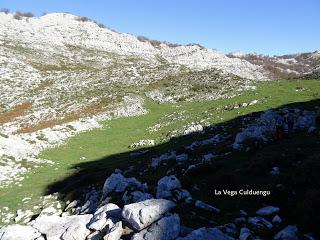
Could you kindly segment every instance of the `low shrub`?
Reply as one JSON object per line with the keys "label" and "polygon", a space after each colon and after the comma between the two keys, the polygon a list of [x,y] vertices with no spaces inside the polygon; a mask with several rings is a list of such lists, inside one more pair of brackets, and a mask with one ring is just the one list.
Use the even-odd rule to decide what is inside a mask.
{"label": "low shrub", "polygon": [[16,11],[13,17],[13,18],[17,20],[21,20],[23,17],[27,18],[34,17],[34,14],[30,12],[24,12]]}
{"label": "low shrub", "polygon": [[104,24],[100,23],[96,24],[101,28],[106,28],[106,26]]}
{"label": "low shrub", "polygon": [[152,46],[156,47],[160,47],[161,44],[164,44],[170,47],[176,47],[181,46],[180,44],[176,44],[165,41],[153,40],[148,38],[144,36],[137,36],[137,39],[142,42],[149,42]]}
{"label": "low shrub", "polygon": [[91,19],[87,17],[80,16],[75,18],[77,19],[75,20],[82,22],[90,22],[91,21],[92,23],[93,19],[92,21]]}

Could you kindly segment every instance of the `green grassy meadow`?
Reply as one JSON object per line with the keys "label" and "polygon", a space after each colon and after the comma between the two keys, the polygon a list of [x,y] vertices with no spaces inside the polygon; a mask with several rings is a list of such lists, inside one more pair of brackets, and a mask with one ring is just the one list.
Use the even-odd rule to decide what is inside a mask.
{"label": "green grassy meadow", "polygon": [[[262,82],[258,84],[256,90],[244,92],[239,96],[229,99],[224,99],[212,101],[194,102],[181,102],[173,104],[158,104],[146,99],[145,106],[149,112],[145,115],[133,117],[113,119],[102,123],[102,128],[85,132],[71,138],[63,145],[59,147],[45,150],[39,157],[55,161],[55,165],[51,166],[45,165],[39,168],[34,169],[26,175],[20,186],[14,185],[0,190],[0,207],[8,206],[11,209],[29,209],[33,206],[39,204],[39,197],[46,193],[48,185],[49,185],[78,171],[76,167],[80,163],[92,162],[92,164],[99,159],[108,158],[108,162],[102,163],[110,169],[119,168],[125,168],[128,164],[128,159],[117,157],[117,154],[128,152],[132,150],[128,146],[142,139],[154,139],[157,144],[162,144],[166,142],[170,139],[170,134],[188,124],[192,122],[202,122],[208,125],[218,124],[252,112],[257,112],[296,102],[306,102],[311,100],[320,98],[320,82],[317,80],[292,80],[288,81],[282,81]],[[227,106],[238,104],[248,103],[254,100],[259,102],[253,105],[230,110]],[[147,129],[158,124],[164,124],[158,131],[152,132]],[[25,204],[21,200],[26,197],[32,197],[31,201]],[[100,176],[102,183],[108,176],[106,171],[106,175]],[[165,151],[168,145],[163,145],[159,151]],[[191,141],[194,139],[186,139],[186,141]],[[242,159],[236,159],[233,161],[239,161]]]}

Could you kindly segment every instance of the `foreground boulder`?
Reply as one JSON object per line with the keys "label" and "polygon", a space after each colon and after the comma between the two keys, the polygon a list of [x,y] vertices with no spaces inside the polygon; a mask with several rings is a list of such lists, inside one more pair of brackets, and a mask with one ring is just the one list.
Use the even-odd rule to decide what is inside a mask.
{"label": "foreground boulder", "polygon": [[26,226],[15,224],[14,225],[10,225],[2,229],[0,229],[0,240],[33,240],[41,236],[41,233],[37,230],[30,226]]}
{"label": "foreground boulder", "polygon": [[193,231],[188,235],[185,237],[181,237],[176,239],[179,240],[212,240],[233,240],[235,239],[231,237],[223,233],[223,232],[216,228],[204,228],[204,227]]}
{"label": "foreground boulder", "polygon": [[175,203],[171,201],[163,199],[150,199],[141,202],[125,205],[122,212],[122,216],[124,220],[131,224],[131,226],[137,230],[143,229],[150,225],[154,222],[161,218],[164,214],[174,207],[175,207]]}
{"label": "foreground boulder", "polygon": [[62,217],[56,216],[42,216],[38,217],[35,221],[31,222],[31,226],[38,230],[41,233],[45,235],[47,240],[59,240],[57,239],[72,240],[76,239],[79,240],[85,240],[90,233],[90,229],[89,231],[86,227],[92,217],[89,213],[88,215],[79,215]]}
{"label": "foreground boulder", "polygon": [[180,232],[180,219],[178,215],[176,214],[172,214],[174,215],[169,215],[162,218],[161,219],[154,223],[149,227],[135,234],[131,239],[132,240],[172,240],[177,238]]}
{"label": "foreground boulder", "polygon": [[93,216],[88,225],[88,227],[89,229],[99,231],[103,229],[108,225],[113,225],[113,221],[112,223],[111,219],[118,220],[121,216],[121,209],[115,204],[109,203],[103,206],[102,206],[96,210]]}

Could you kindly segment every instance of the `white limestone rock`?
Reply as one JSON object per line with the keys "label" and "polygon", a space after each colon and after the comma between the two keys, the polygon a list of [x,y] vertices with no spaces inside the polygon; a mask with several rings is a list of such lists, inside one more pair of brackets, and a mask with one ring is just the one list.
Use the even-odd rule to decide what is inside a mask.
{"label": "white limestone rock", "polygon": [[103,195],[105,196],[114,191],[115,192],[124,192],[127,187],[130,186],[134,186],[140,189],[144,187],[143,186],[136,178],[128,178],[124,177],[121,173],[114,173],[110,175],[106,180],[103,187]]}
{"label": "white limestone rock", "polygon": [[178,215],[177,214],[173,214],[173,215],[164,216],[164,217],[157,221],[147,228],[133,235],[134,236],[130,239],[133,240],[173,240],[177,238],[180,232],[180,219]]}
{"label": "white limestone rock", "polygon": [[275,176],[279,176],[280,175],[280,171],[279,167],[273,167],[271,171],[270,172],[271,175]]}
{"label": "white limestone rock", "polygon": [[274,226],[271,223],[262,217],[249,217],[248,219],[248,223],[252,225],[253,227],[257,229],[264,228],[270,229]]}
{"label": "white limestone rock", "polygon": [[172,197],[172,190],[181,188],[181,184],[178,178],[177,178],[173,175],[169,175],[171,176],[166,176],[162,178],[158,181],[156,197],[159,198],[165,198]]}
{"label": "white limestone rock", "polygon": [[136,203],[125,205],[122,212],[122,216],[124,220],[131,224],[131,226],[137,230],[143,229],[159,219],[164,214],[174,207],[175,207],[175,203],[171,201],[163,199],[151,199]]}
{"label": "white limestone rock", "polygon": [[201,132],[205,129],[204,128],[201,124],[197,124],[193,123],[184,130],[184,135],[192,134],[193,133]]}
{"label": "white limestone rock", "polygon": [[208,204],[203,202],[204,201],[197,200],[195,203],[195,205],[196,207],[210,212],[219,213],[220,211],[220,209],[214,207]]}
{"label": "white limestone rock", "polygon": [[206,162],[210,162],[214,157],[214,154],[210,153],[207,154],[203,156],[203,160]]}
{"label": "white limestone rock", "polygon": [[102,240],[104,235],[104,233],[99,231],[95,231],[93,232],[87,236],[86,240]]}
{"label": "white limestone rock", "polygon": [[188,160],[189,158],[188,154],[183,153],[181,154],[176,156],[176,161],[179,162],[183,162]]}
{"label": "white limestone rock", "polygon": [[233,240],[235,239],[231,237],[223,233],[223,232],[216,228],[206,228],[202,227],[204,228],[200,228],[193,231],[188,235],[186,237],[182,237],[175,239],[178,240],[204,240],[208,239],[221,240]]}
{"label": "white limestone rock", "polygon": [[89,231],[86,227],[92,217],[91,213],[86,215],[79,215],[62,217],[54,216],[40,216],[29,224],[36,229],[41,233],[46,235],[47,240],[59,240],[57,239],[72,240],[76,239],[79,240],[85,240],[90,233],[90,229]]}
{"label": "white limestone rock", "polygon": [[108,204],[102,206],[97,209],[93,215],[88,225],[88,228],[92,230],[101,230],[105,228],[108,224],[110,228],[111,227],[113,226],[113,222],[112,219],[119,219],[121,216],[121,210],[117,205],[112,203],[108,203]]}
{"label": "white limestone rock", "polygon": [[70,209],[77,207],[79,203],[77,200],[73,200],[73,201],[69,203],[66,207],[64,211],[68,211]]}
{"label": "white limestone rock", "polygon": [[115,224],[109,229],[107,234],[105,235],[103,239],[106,240],[119,240],[121,237],[123,232],[122,223],[121,221],[120,221]]}
{"label": "white limestone rock", "polygon": [[40,216],[46,215],[47,216],[56,215],[58,216],[62,214],[62,210],[60,209],[58,209],[52,206],[45,208],[40,212]]}
{"label": "white limestone rock", "polygon": [[247,240],[251,239],[252,235],[250,230],[248,228],[244,227],[240,229],[240,231],[239,240]]}
{"label": "white limestone rock", "polygon": [[24,211],[20,209],[18,210],[17,210],[15,219],[13,220],[17,223],[28,223],[31,219],[34,214],[33,212],[29,210]]}
{"label": "white limestone rock", "polygon": [[122,199],[125,204],[128,204],[134,202],[140,202],[148,199],[152,199],[154,197],[151,194],[142,192],[140,191],[134,191],[130,193],[131,192],[126,191],[123,196]]}
{"label": "white limestone rock", "polygon": [[236,236],[237,234],[237,226],[233,223],[229,223],[216,227],[224,233],[228,235],[229,236]]}
{"label": "white limestone rock", "polygon": [[33,240],[41,236],[41,233],[37,230],[34,228],[30,226],[26,226],[15,224],[11,225],[10,225],[1,229],[0,230],[0,239],[3,240]]}
{"label": "white limestone rock", "polygon": [[273,217],[272,222],[272,223],[279,224],[283,221],[282,220],[279,215],[277,215]]}
{"label": "white limestone rock", "polygon": [[256,211],[256,214],[262,216],[268,216],[278,212],[280,209],[280,208],[272,206],[268,206],[264,207]]}
{"label": "white limestone rock", "polygon": [[172,152],[168,152],[163,154],[158,157],[152,158],[151,161],[151,166],[153,167],[157,167],[159,166],[161,162],[165,162],[171,160],[176,159],[176,152],[174,151],[170,151]]}
{"label": "white limestone rock", "polygon": [[299,239],[297,235],[298,231],[298,228],[296,226],[292,225],[289,225],[283,229],[274,236],[274,240],[297,240]]}
{"label": "white limestone rock", "polygon": [[131,144],[130,147],[131,148],[145,147],[149,146],[153,146],[155,145],[155,141],[151,139],[143,139],[139,141]]}
{"label": "white limestone rock", "polygon": [[173,196],[174,196],[173,200],[176,201],[185,200],[185,202],[190,202],[192,200],[192,196],[191,196],[190,192],[185,189],[177,189],[173,190]]}

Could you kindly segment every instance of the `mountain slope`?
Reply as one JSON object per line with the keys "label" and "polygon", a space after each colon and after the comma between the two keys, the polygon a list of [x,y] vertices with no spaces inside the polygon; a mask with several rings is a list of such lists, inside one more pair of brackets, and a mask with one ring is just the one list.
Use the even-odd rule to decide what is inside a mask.
{"label": "mountain slope", "polygon": [[318,51],[308,53],[301,53],[288,55],[278,56],[269,56],[256,54],[252,54],[234,53],[228,54],[229,57],[238,58],[245,60],[253,64],[257,65],[262,66],[267,73],[269,79],[282,79],[295,78],[302,77],[306,75],[319,74],[320,68],[320,52]]}
{"label": "mountain slope", "polygon": [[[21,128],[20,132],[32,132],[32,126],[39,122],[44,126],[53,126],[55,122],[65,122],[56,119],[74,120],[110,110],[117,111],[113,108],[122,102],[125,95],[143,95],[150,89],[148,85],[164,81],[168,76],[172,76],[172,81],[166,82],[168,87],[177,85],[175,79],[187,74],[196,75],[198,71],[208,70],[213,78],[208,78],[202,83],[202,79],[197,79],[197,84],[205,84],[209,81],[214,85],[216,81],[235,81],[235,91],[231,95],[237,94],[237,90],[241,90],[251,86],[253,80],[265,79],[264,72],[261,67],[252,64],[244,60],[229,58],[223,54],[209,49],[204,49],[196,45],[171,47],[165,43],[155,47],[149,41],[141,41],[137,38],[127,34],[117,33],[108,29],[99,27],[96,23],[89,21],[79,21],[79,17],[69,14],[60,13],[50,14],[37,18],[22,17],[19,21],[11,14],[0,13],[0,39],[1,93],[2,97],[0,113],[7,113],[22,105],[29,107],[14,119],[16,126],[11,127],[15,131]],[[208,93],[190,91],[188,87],[184,92],[184,99],[203,99],[207,98]],[[176,100],[180,99],[181,88],[172,88],[170,99]],[[227,97],[216,91],[214,98]],[[227,92],[231,89],[223,89],[224,85],[220,83],[221,91]],[[192,83],[183,81],[192,88]],[[167,95],[163,88],[160,94]]]}

